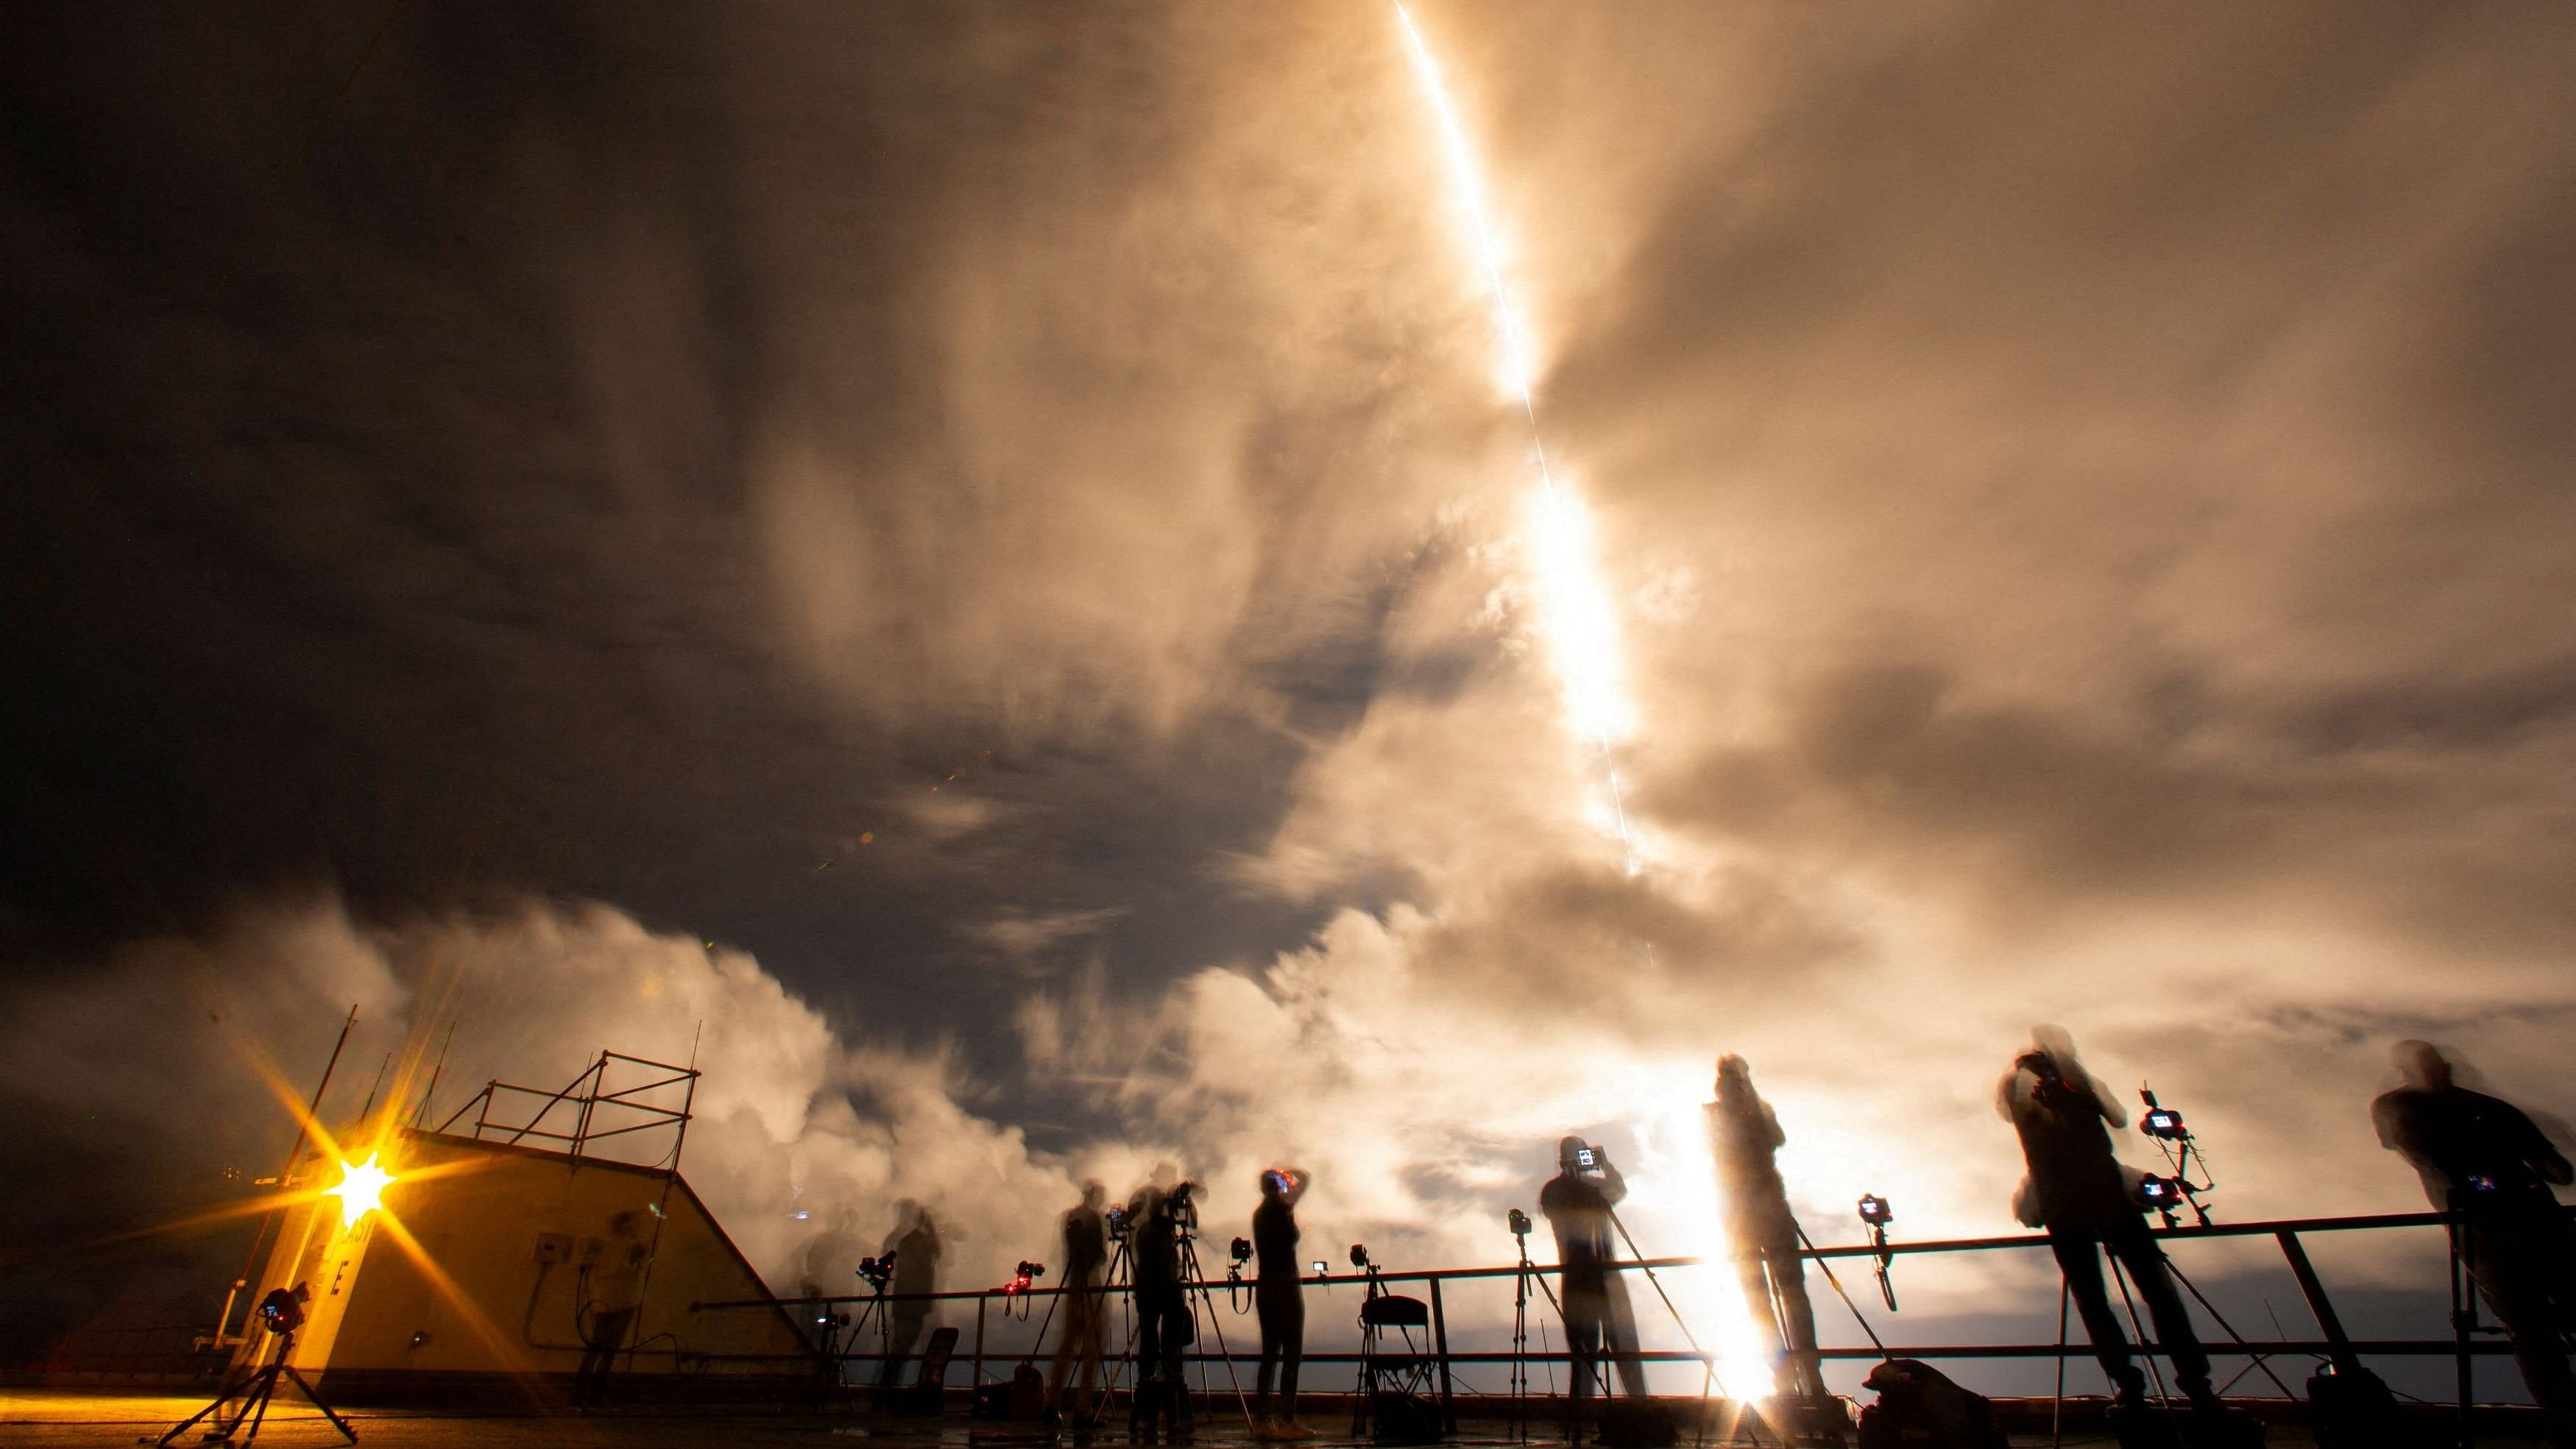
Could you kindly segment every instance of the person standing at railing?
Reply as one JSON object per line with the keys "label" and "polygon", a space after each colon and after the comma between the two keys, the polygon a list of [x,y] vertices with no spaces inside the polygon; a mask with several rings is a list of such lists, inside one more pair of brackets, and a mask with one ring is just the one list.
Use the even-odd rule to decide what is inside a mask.
{"label": "person standing at railing", "polygon": [[1614,1360],[1623,1392],[1639,1399],[1648,1394],[1642,1359],[1638,1355],[1634,1318],[1624,1282],[1615,1271],[1612,1211],[1625,1195],[1624,1179],[1605,1153],[1576,1136],[1567,1136],[1559,1144],[1560,1173],[1544,1185],[1537,1201],[1556,1239],[1560,1269],[1559,1301],[1572,1365],[1569,1405],[1569,1441],[1578,1439],[1584,1404],[1591,1398],[1604,1355]]}
{"label": "person standing at railing", "polygon": [[1775,1382],[1786,1369],[1789,1390],[1813,1407],[1826,1398],[1812,1308],[1806,1289],[1798,1229],[1774,1155],[1786,1139],[1772,1108],[1755,1090],[1744,1058],[1729,1053],[1718,1060],[1713,1101],[1705,1106],[1723,1226],[1743,1288],[1744,1300],[1758,1327],[1776,1346],[1773,1367]]}
{"label": "person standing at railing", "polygon": [[2115,1406],[2133,1411],[2144,1406],[2147,1384],[2106,1293],[2101,1254],[2105,1249],[2127,1273],[2152,1315],[2158,1340],[2174,1365],[2177,1381],[2198,1411],[2225,1412],[2209,1381],[2209,1361],[2144,1218],[2145,1204],[2133,1189],[2142,1176],[2118,1163],[2107,1130],[2127,1122],[2122,1105],[2083,1070],[2067,1032],[2043,1025],[1998,1086],[1998,1111],[2017,1132],[2029,1173],[2015,1199],[2016,1215],[2027,1225],[2044,1228],[2102,1369],[2115,1387]]}
{"label": "person standing at railing", "polygon": [[2576,1239],[2551,1187],[2576,1181],[2576,1169],[2524,1113],[2507,1102],[2454,1084],[2452,1064],[2431,1043],[2407,1039],[2391,1049],[2402,1085],[2374,1100],[2371,1114],[2381,1142],[2413,1165],[2434,1208],[2459,1214],[2470,1275],[2508,1336],[2526,1387],[2549,1416],[2552,1441],[2562,1445],[2576,1442],[2576,1380],[2562,1335],[2576,1328]]}
{"label": "person standing at railing", "polygon": [[[1096,1414],[1098,1383],[1105,1356],[1106,1299],[1102,1281],[1108,1253],[1104,1216],[1105,1188],[1097,1179],[1084,1182],[1082,1200],[1064,1214],[1062,1228],[1064,1261],[1062,1308],[1064,1322],[1048,1378],[1048,1403],[1075,1425],[1089,1423]],[[1064,1395],[1069,1381],[1075,1386],[1075,1398],[1069,1405]]]}
{"label": "person standing at railing", "polygon": [[[1303,1285],[1298,1258],[1299,1233],[1293,1211],[1309,1185],[1309,1174],[1294,1168],[1272,1168],[1259,1175],[1261,1199],[1252,1216],[1252,1240],[1258,1261],[1253,1296],[1260,1327],[1261,1347],[1253,1430],[1256,1437],[1279,1440],[1302,1440],[1313,1436],[1295,1417],[1304,1328]],[[1278,1396],[1275,1411],[1272,1396],[1274,1370],[1277,1375]]]}
{"label": "person standing at railing", "polygon": [[887,1343],[879,1373],[876,1406],[886,1408],[899,1384],[902,1365],[922,1338],[935,1306],[926,1295],[937,1293],[941,1243],[931,1212],[910,1198],[899,1200],[897,1228],[886,1241],[885,1252],[893,1258],[893,1273],[888,1287],[892,1298],[887,1309]]}

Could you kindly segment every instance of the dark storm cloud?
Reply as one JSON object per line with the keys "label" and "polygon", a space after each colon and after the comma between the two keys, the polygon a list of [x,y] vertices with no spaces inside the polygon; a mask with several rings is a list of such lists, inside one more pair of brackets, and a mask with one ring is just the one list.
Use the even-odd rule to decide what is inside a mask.
{"label": "dark storm cloud", "polygon": [[[1267,360],[1371,331],[1345,316],[1351,266],[1311,268],[1286,292],[1278,257],[1213,226],[1252,215],[1312,253],[1349,211],[1210,89],[1246,45],[1313,61],[1324,40],[1295,20],[1230,28],[1150,10],[1066,32],[1015,11],[636,13],[574,10],[400,17],[227,288],[221,268],[368,35],[338,10],[251,31],[143,16],[36,24],[15,48],[11,247],[21,345],[12,352],[15,535],[42,542],[10,574],[11,885],[21,934],[93,938],[195,919],[235,893],[326,878],[380,910],[534,890],[625,901],[652,919],[755,945],[821,997],[891,1026],[940,1016],[893,963],[974,952],[986,910],[1119,911],[1161,900],[1123,938],[1142,980],[1294,936],[1294,919],[1194,909],[1201,859],[1259,839],[1295,745],[1354,707],[1330,660],[1367,644],[1327,578],[1384,525],[1322,501],[1380,473],[1347,450],[1385,427],[1371,393],[1316,363],[1274,386]],[[941,782],[1008,818],[1007,829],[919,813]],[[1252,106],[1334,115],[1313,74]]]}

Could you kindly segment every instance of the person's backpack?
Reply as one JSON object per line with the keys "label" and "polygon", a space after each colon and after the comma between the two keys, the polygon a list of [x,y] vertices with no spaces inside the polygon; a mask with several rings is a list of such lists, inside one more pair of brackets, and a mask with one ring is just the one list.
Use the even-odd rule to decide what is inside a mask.
{"label": "person's backpack", "polygon": [[1863,1384],[1878,1393],[1878,1401],[1861,1409],[1858,1431],[1859,1449],[2008,1449],[2006,1437],[1995,1425],[1990,1400],[1962,1387],[1920,1360],[1890,1358],[1873,1368]]}
{"label": "person's backpack", "polygon": [[2355,1363],[2343,1367],[2321,1366],[2307,1384],[2312,1414],[2312,1434],[2319,1449],[2397,1449],[2410,1441],[2394,1394],[2375,1373]]}
{"label": "person's backpack", "polygon": [[1014,1371],[1010,1388],[1010,1417],[1017,1420],[1034,1420],[1042,1417],[1046,1410],[1046,1377],[1028,1361],[1023,1361]]}

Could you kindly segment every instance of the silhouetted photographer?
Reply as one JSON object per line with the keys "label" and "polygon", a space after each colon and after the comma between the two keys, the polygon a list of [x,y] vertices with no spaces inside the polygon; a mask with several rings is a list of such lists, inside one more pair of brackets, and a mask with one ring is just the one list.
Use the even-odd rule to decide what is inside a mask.
{"label": "silhouetted photographer", "polygon": [[2459,1213],[2463,1253],[2482,1297],[2506,1331],[2526,1386],[2550,1417],[2551,1436],[2561,1444],[2576,1438],[2576,1381],[2561,1334],[2576,1328],[2576,1240],[2550,1186],[2576,1181],[2576,1170],[2527,1115],[2507,1102],[2453,1084],[2451,1063],[2430,1043],[2408,1039],[2391,1050],[2403,1085],[2375,1099],[2371,1114],[2381,1142],[2413,1165],[2434,1208]]}
{"label": "silhouetted photographer", "polygon": [[2044,1228],[2096,1355],[2123,1410],[2143,1407],[2147,1383],[2106,1293],[2100,1250],[2106,1250],[2126,1272],[2152,1316],[2157,1338],[2174,1365],[2176,1380],[2197,1410],[2225,1412],[2210,1385],[2209,1362],[2144,1218],[2145,1204],[2137,1190],[2142,1175],[2116,1161],[2108,1129],[2126,1124],[2125,1109],[2084,1071],[2069,1036],[2059,1027],[2035,1027],[2032,1049],[2022,1054],[1999,1084],[1998,1109],[2017,1131],[2029,1175],[2015,1199],[2016,1216],[2025,1224]]}
{"label": "silhouetted photographer", "polygon": [[638,1315],[642,1280],[648,1255],[647,1245],[640,1240],[637,1213],[620,1210],[609,1219],[609,1231],[596,1262],[585,1267],[579,1278],[586,1318],[585,1351],[575,1374],[574,1403],[593,1406],[605,1403],[617,1353],[625,1347]]}
{"label": "silhouetted photographer", "polygon": [[880,1366],[875,1407],[886,1409],[899,1382],[903,1364],[919,1343],[935,1306],[927,1297],[903,1297],[936,1293],[941,1242],[930,1212],[910,1198],[898,1202],[898,1226],[887,1239],[884,1252],[892,1262],[891,1292],[897,1296],[888,1307],[886,1352]]}
{"label": "silhouetted photographer", "polygon": [[[1060,1299],[1064,1321],[1050,1370],[1047,1391],[1048,1403],[1078,1424],[1093,1418],[1105,1353],[1106,1294],[1102,1282],[1109,1254],[1104,1212],[1105,1189],[1098,1180],[1085,1181],[1081,1201],[1063,1215],[1062,1230],[1065,1292]],[[1070,1382],[1076,1396],[1069,1404],[1064,1395]]]}
{"label": "silhouetted photographer", "polygon": [[1181,1254],[1184,1235],[1195,1230],[1195,1185],[1185,1181],[1163,1185],[1171,1175],[1168,1167],[1157,1167],[1156,1183],[1141,1189],[1130,1202],[1132,1283],[1139,1371],[1129,1437],[1153,1440],[1158,1429],[1167,1429],[1175,1441],[1189,1433],[1190,1412],[1183,1370],[1184,1356],[1195,1339],[1195,1323],[1186,1296]]}
{"label": "silhouetted photographer", "polygon": [[1559,1302],[1573,1368],[1569,1397],[1569,1439],[1576,1437],[1585,1403],[1592,1397],[1601,1359],[1607,1354],[1616,1364],[1623,1393],[1641,1399],[1648,1393],[1627,1289],[1615,1271],[1612,1210],[1625,1196],[1624,1180],[1603,1151],[1572,1135],[1559,1142],[1559,1173],[1542,1187],[1537,1204],[1554,1232],[1560,1265]]}
{"label": "silhouetted photographer", "polygon": [[1758,1326],[1776,1346],[1773,1360],[1775,1380],[1786,1368],[1788,1390],[1813,1405],[1825,1397],[1812,1308],[1807,1292],[1798,1224],[1789,1206],[1774,1154],[1786,1140],[1772,1107],[1754,1090],[1745,1059],[1729,1053],[1718,1061],[1714,1097],[1706,1112],[1725,1234],[1742,1284],[1744,1300]]}

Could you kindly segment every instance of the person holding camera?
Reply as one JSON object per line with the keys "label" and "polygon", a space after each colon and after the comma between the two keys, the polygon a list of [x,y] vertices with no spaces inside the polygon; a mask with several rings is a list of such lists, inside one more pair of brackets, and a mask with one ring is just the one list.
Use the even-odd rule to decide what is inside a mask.
{"label": "person holding camera", "polygon": [[[1296,1418],[1295,1409],[1305,1321],[1298,1250],[1300,1234],[1293,1211],[1309,1185],[1310,1175],[1296,1168],[1272,1168],[1259,1175],[1260,1201],[1252,1216],[1251,1235],[1258,1263],[1253,1294],[1260,1328],[1261,1348],[1253,1426],[1257,1438],[1299,1441],[1313,1436]],[[1275,1371],[1279,1396],[1275,1413],[1271,1397]]]}
{"label": "person holding camera", "polygon": [[1066,1408],[1065,1393],[1069,1378],[1077,1387],[1071,1417],[1080,1424],[1096,1417],[1098,1384],[1105,1356],[1106,1299],[1101,1280],[1109,1254],[1104,1216],[1105,1188],[1097,1179],[1084,1182],[1081,1201],[1062,1216],[1064,1259],[1063,1292],[1060,1301],[1065,1320],[1048,1376],[1048,1404],[1062,1414]]}
{"label": "person holding camera", "polygon": [[1714,1098],[1705,1108],[1724,1229],[1751,1317],[1777,1347],[1772,1361],[1775,1381],[1785,1367],[1791,1391],[1812,1406],[1826,1398],[1812,1309],[1806,1290],[1799,1227],[1788,1203],[1774,1153],[1786,1140],[1772,1107],[1755,1091],[1744,1058],[1728,1053],[1717,1061]]}
{"label": "person holding camera", "polygon": [[1130,1202],[1132,1285],[1140,1373],[1130,1434],[1152,1440],[1159,1426],[1167,1426],[1175,1441],[1189,1431],[1189,1406],[1183,1369],[1184,1357],[1195,1336],[1195,1321],[1187,1301],[1181,1259],[1181,1241],[1195,1226],[1194,1183],[1171,1181],[1168,1165],[1157,1167],[1154,1182],[1141,1189]]}
{"label": "person holding camera", "polygon": [[2016,1216],[2025,1224],[2045,1229],[2098,1361],[2115,1388],[2115,1407],[2133,1411],[2144,1405],[2147,1378],[2132,1360],[2130,1345],[2108,1300],[2100,1253],[2106,1250],[2126,1272],[2150,1311],[2158,1339],[2174,1365],[2177,1381],[2198,1411],[2224,1412],[2209,1379],[2209,1361],[2144,1218],[2145,1204],[2138,1194],[2141,1175],[2117,1162],[2107,1129],[2127,1124],[2123,1106],[2084,1071],[2069,1035],[2059,1028],[2042,1025],[1998,1085],[1998,1111],[2017,1133],[2029,1173],[2015,1199]]}
{"label": "person holding camera", "polygon": [[1569,1442],[1579,1442],[1582,1409],[1591,1397],[1604,1355],[1616,1362],[1621,1388],[1629,1397],[1644,1398],[1647,1393],[1643,1364],[1638,1354],[1633,1312],[1624,1282],[1615,1271],[1613,1208],[1625,1197],[1624,1179],[1604,1152],[1574,1135],[1559,1142],[1559,1173],[1543,1186],[1537,1202],[1556,1239],[1560,1268],[1559,1300],[1568,1346],[1574,1365],[1569,1393]]}
{"label": "person holding camera", "polygon": [[2481,1295],[2506,1332],[2519,1370],[2535,1402],[2547,1413],[2554,1443],[2576,1443],[2576,1381],[2562,1335],[2576,1328],[2576,1239],[2551,1187],[2576,1182],[2576,1169],[2524,1113],[2507,1102],[2454,1084],[2452,1065],[2432,1043],[2407,1039],[2391,1050],[2402,1085],[2374,1099],[2371,1115],[2381,1143],[2413,1165],[2434,1208],[2459,1214],[2462,1250]]}

